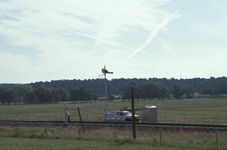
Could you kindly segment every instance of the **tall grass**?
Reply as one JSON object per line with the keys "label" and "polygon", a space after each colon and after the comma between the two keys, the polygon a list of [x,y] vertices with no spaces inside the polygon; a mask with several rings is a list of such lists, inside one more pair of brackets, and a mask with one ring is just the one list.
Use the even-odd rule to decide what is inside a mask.
{"label": "tall grass", "polygon": [[[55,140],[67,140],[92,141],[107,143],[112,143],[119,146],[129,144],[135,148],[141,149],[141,146],[146,146],[151,148],[165,149],[169,148],[188,149],[217,149],[217,147],[220,149],[227,149],[227,142],[226,138],[227,138],[226,132],[208,132],[202,131],[204,132],[190,131],[166,131],[158,130],[160,131],[155,130],[137,131],[137,136],[136,140],[133,139],[131,130],[119,130],[111,128],[107,128],[96,130],[91,129],[87,129],[85,134],[80,133],[78,128],[70,126],[65,128],[59,127],[60,128],[52,127],[48,127],[49,131]],[[19,127],[19,132],[18,137],[21,137],[29,139],[33,138],[40,139],[40,135],[47,129],[45,127],[41,128],[35,127],[36,128],[26,127]],[[0,137],[14,137],[17,132],[17,127],[0,127]],[[49,135],[41,137],[43,139],[52,139]],[[44,143],[48,145],[50,143],[47,141]]]}

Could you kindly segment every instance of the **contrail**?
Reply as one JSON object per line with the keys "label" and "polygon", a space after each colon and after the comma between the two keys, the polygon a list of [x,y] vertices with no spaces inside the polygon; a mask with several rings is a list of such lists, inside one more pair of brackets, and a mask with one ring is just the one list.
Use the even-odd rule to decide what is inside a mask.
{"label": "contrail", "polygon": [[[136,49],[121,45],[114,42],[112,42],[105,40],[100,40],[99,38],[99,42],[100,42],[110,45],[118,46],[123,48],[128,49],[132,51],[136,51]],[[73,33],[87,37],[91,38],[92,39],[97,40],[97,37],[96,37],[86,34],[75,31],[64,29],[59,29],[61,30]],[[146,52],[141,51],[137,51],[139,52],[150,56],[162,59],[165,59],[163,58]]]}
{"label": "contrail", "polygon": [[[92,39],[96,40],[99,38],[86,34],[75,31],[65,29],[61,29],[61,30],[73,33],[77,33],[76,34],[91,38]],[[114,42],[112,42],[105,40],[101,40],[99,39],[100,42],[110,45],[113,45],[125,48],[133,50],[135,50],[135,49],[123,46]]]}
{"label": "contrail", "polygon": [[6,26],[7,26],[8,29],[11,33],[11,30],[5,21],[1,13],[0,12],[1,18]]}
{"label": "contrail", "polygon": [[59,29],[61,30],[69,32],[74,33],[87,37],[94,39],[96,39],[96,37],[89,35],[78,32],[70,30],[64,29]]}
{"label": "contrail", "polygon": [[[10,36],[9,37],[11,36],[11,32],[13,32],[11,30],[5,21],[1,13],[0,12],[1,18],[2,20],[7,27],[10,32]],[[1,47],[2,48],[6,45],[7,41],[7,38],[4,43]]]}
{"label": "contrail", "polygon": [[141,51],[146,45],[150,43],[160,30],[164,27],[171,21],[173,20],[171,19],[177,16],[175,15],[179,12],[177,10],[175,13],[168,16],[168,18],[167,18],[158,26],[153,30],[147,39],[139,48],[132,52],[129,56],[125,58],[125,62],[126,61],[130,59],[136,54],[139,52],[141,52]]}

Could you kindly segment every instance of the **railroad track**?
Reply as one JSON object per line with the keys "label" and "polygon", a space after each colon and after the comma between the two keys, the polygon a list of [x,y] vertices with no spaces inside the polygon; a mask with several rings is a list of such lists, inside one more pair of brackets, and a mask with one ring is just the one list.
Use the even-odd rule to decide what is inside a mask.
{"label": "railroad track", "polygon": [[[136,122],[136,129],[139,130],[153,129],[158,130],[195,130],[204,131],[202,130],[211,131],[227,131],[227,124],[205,124],[185,123],[150,123]],[[43,121],[25,120],[0,120],[0,126],[33,126],[31,127],[39,126],[73,126],[80,127],[82,122],[78,121],[72,121],[66,124],[64,121]],[[123,129],[127,129],[132,127],[132,122],[110,122],[84,121],[82,125],[86,128],[94,128],[96,129],[108,127],[109,128]]]}

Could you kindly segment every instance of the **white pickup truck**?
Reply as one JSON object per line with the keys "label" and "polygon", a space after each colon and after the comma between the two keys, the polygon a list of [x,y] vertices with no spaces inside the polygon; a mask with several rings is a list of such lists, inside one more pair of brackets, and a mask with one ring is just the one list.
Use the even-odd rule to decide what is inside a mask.
{"label": "white pickup truck", "polygon": [[[117,111],[115,115],[114,114],[115,121],[132,121],[132,113],[128,111]],[[134,115],[135,119],[135,121],[139,121],[140,119],[138,115]]]}

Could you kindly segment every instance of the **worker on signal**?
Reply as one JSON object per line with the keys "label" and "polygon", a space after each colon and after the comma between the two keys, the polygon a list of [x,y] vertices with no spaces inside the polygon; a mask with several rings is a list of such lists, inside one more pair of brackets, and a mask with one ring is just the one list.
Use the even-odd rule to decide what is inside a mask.
{"label": "worker on signal", "polygon": [[67,107],[66,109],[66,114],[68,118],[68,122],[70,122],[70,112],[69,114]]}

